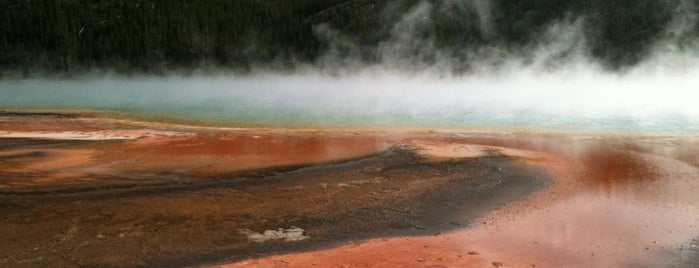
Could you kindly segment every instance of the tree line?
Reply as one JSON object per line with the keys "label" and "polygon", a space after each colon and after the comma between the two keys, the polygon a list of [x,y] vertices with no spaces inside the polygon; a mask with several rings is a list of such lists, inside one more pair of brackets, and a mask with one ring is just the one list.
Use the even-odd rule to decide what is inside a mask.
{"label": "tree line", "polygon": [[[648,54],[652,42],[662,37],[678,8],[678,1],[648,0],[627,1],[617,0],[494,0],[476,1],[452,0],[166,0],[1,0],[0,5],[0,70],[17,70],[21,72],[79,72],[94,69],[107,69],[119,72],[165,72],[169,70],[211,67],[245,71],[258,66],[291,69],[300,64],[313,64],[326,53],[330,44],[318,34],[318,25],[324,25],[350,38],[358,47],[360,62],[370,63],[381,60],[375,49],[396,31],[395,26],[416,5],[427,3],[431,6],[428,25],[420,30],[426,33],[416,38],[429,38],[434,44],[434,49],[447,52],[454,60],[467,66],[470,58],[465,52],[477,48],[497,47],[512,51],[525,48],[538,40],[551,23],[569,18],[584,17],[589,54],[613,70],[635,64]],[[483,15],[472,3],[487,5],[491,27],[486,30],[483,25]],[[696,34],[698,28],[695,24],[691,34]]]}

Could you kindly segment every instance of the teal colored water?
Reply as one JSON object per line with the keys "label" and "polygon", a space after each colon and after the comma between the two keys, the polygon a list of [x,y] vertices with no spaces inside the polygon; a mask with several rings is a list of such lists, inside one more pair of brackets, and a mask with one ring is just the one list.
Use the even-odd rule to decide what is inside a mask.
{"label": "teal colored water", "polygon": [[691,87],[672,90],[654,89],[664,80],[632,81],[620,81],[605,77],[598,80],[589,78],[564,80],[558,77],[533,78],[529,76],[472,78],[435,78],[427,76],[413,77],[398,75],[367,75],[341,78],[318,75],[258,75],[246,77],[197,77],[141,78],[110,77],[69,80],[32,79],[28,80],[0,81],[0,109],[90,109],[114,111],[142,119],[235,126],[329,127],[413,127],[436,128],[503,129],[596,133],[616,132],[650,134],[699,134],[699,108],[693,103],[699,100]]}

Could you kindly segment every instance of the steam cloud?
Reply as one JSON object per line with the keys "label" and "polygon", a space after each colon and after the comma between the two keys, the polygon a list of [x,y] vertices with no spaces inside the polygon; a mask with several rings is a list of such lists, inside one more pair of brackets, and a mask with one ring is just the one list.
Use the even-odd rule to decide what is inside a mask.
{"label": "steam cloud", "polygon": [[[328,45],[326,53],[313,64],[301,66],[291,73],[266,71],[262,68],[245,75],[224,73],[157,77],[102,75],[68,79],[38,78],[0,82],[0,108],[73,108],[117,110],[148,118],[236,125],[271,125],[325,127],[403,127],[539,129],[549,131],[607,132],[618,131],[657,134],[699,133],[699,94],[698,43],[694,33],[697,25],[696,6],[691,1],[678,2],[671,18],[639,62],[626,68],[610,70],[609,66],[595,58],[588,32],[591,18],[585,15],[564,17],[548,24],[534,40],[516,48],[503,48],[498,45],[467,47],[457,51],[440,49],[432,25],[434,12],[448,16],[451,9],[467,10],[476,16],[483,39],[496,38],[494,17],[497,12],[491,1],[450,1],[439,4],[423,1],[411,6],[391,28],[389,37],[368,51],[356,38],[326,24],[315,25],[315,34]],[[467,70],[462,67],[464,56],[468,63]],[[376,60],[367,62],[367,53]]]}

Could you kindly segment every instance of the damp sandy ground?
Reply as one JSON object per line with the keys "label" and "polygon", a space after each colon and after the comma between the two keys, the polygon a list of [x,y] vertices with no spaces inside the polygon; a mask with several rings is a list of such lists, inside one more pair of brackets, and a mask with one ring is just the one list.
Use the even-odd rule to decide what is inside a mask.
{"label": "damp sandy ground", "polygon": [[0,113],[0,210],[4,216],[0,221],[0,266],[136,266],[323,267],[697,267],[699,261],[699,139],[692,137],[593,136],[558,134],[455,131],[257,129],[196,127],[103,118],[82,112],[21,112]]}
{"label": "damp sandy ground", "polygon": [[696,267],[699,263],[699,176],[697,142],[690,138],[656,137],[652,138],[604,137],[556,137],[550,136],[457,134],[449,137],[412,141],[418,148],[418,152],[437,160],[453,157],[482,157],[489,154],[502,154],[517,158],[545,169],[554,181],[551,185],[523,199],[501,207],[476,220],[472,226],[433,236],[378,238],[325,250],[252,259],[220,267],[397,267]]}
{"label": "damp sandy ground", "polygon": [[44,187],[80,184],[87,182],[130,181],[144,182],[180,179],[205,179],[218,175],[276,167],[288,167],[346,160],[380,152],[391,146],[385,135],[378,134],[362,135],[352,132],[284,131],[264,129],[211,128],[170,125],[160,123],[134,122],[105,118],[85,117],[78,113],[48,112],[35,113],[27,112],[0,113],[0,174],[0,188]]}

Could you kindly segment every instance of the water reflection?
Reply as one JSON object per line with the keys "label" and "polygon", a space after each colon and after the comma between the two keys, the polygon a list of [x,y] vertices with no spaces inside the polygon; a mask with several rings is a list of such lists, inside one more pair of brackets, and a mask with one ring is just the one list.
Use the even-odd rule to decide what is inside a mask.
{"label": "water reflection", "polygon": [[[699,197],[696,193],[699,188],[699,168],[683,160],[688,158],[687,144],[669,147],[681,148],[682,154],[668,148],[668,144],[620,141],[616,140],[559,140],[553,139],[546,142],[505,142],[519,147],[554,152],[570,160],[570,167],[574,172],[563,176],[575,176],[573,184],[561,180],[532,200],[527,209],[515,210],[493,217],[493,222],[469,231],[464,239],[470,249],[475,245],[481,250],[515,258],[524,258],[530,262],[562,267],[619,266],[652,265],[662,265],[661,255],[665,252],[676,250],[699,235]],[[565,187],[573,187],[567,192]]]}
{"label": "water reflection", "polygon": [[346,133],[305,135],[249,132],[251,133],[226,133],[215,135],[205,135],[180,138],[138,141],[102,156],[97,162],[114,163],[111,167],[126,172],[136,171],[156,173],[177,171],[185,174],[206,176],[246,170],[293,165],[304,165],[355,158],[380,152],[390,147],[384,138],[370,135],[354,135]]}

